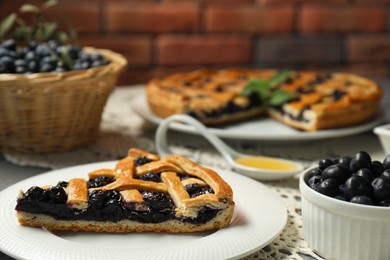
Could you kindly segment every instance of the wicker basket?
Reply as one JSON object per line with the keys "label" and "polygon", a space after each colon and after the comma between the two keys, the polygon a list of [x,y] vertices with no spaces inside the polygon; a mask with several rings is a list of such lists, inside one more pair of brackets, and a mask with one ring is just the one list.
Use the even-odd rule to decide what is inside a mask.
{"label": "wicker basket", "polygon": [[99,53],[111,61],[109,65],[78,71],[71,71],[63,73],[40,73],[28,75],[12,74],[0,74],[0,149],[4,151],[13,151],[29,153],[38,153],[68,150],[88,144],[97,136],[102,113],[108,97],[115,86],[119,75],[127,65],[126,59],[122,56],[109,50],[97,49],[86,47],[83,51]]}

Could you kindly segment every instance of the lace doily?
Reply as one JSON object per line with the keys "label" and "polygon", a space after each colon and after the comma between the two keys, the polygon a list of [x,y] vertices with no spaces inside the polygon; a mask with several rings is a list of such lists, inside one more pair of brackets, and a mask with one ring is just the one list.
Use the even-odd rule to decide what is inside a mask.
{"label": "lace doily", "polygon": [[[109,99],[104,112],[101,127],[101,134],[95,142],[86,147],[67,152],[30,155],[14,153],[4,153],[5,159],[16,164],[26,166],[34,166],[55,169],[76,165],[102,161],[115,160],[125,157],[130,147],[135,147],[152,152],[156,152],[154,144],[154,133],[157,127],[147,123],[131,109],[131,99],[143,91],[142,87],[132,87],[130,88],[117,88]],[[307,142],[269,143],[257,141],[228,141],[229,145],[241,152],[251,154],[258,154],[283,157],[301,161],[307,166],[319,159],[329,156],[335,157],[354,153],[363,149],[371,153],[373,158],[383,158],[383,154],[378,153],[379,141],[372,133],[366,133],[355,136]],[[279,194],[283,200],[288,211],[288,218],[286,226],[278,238],[262,249],[244,258],[249,260],[272,259],[323,259],[311,250],[303,237],[301,213],[300,194],[298,186],[298,176],[286,180],[267,182],[267,186]],[[199,163],[213,167],[229,170],[229,167],[222,158],[207,141],[198,136],[171,131],[168,136],[172,152],[194,158]]]}

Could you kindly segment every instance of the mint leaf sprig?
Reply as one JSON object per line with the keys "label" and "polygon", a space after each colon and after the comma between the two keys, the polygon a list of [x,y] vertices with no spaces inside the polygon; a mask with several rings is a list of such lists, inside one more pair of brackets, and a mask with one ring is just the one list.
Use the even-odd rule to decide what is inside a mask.
{"label": "mint leaf sprig", "polygon": [[247,85],[240,94],[247,96],[253,93],[257,93],[260,98],[263,102],[262,104],[265,106],[277,106],[289,100],[293,97],[292,94],[281,89],[273,89],[273,87],[287,80],[291,73],[291,72],[287,70],[278,71],[274,76],[267,80],[255,78],[250,78]]}
{"label": "mint leaf sprig", "polygon": [[[2,41],[7,35],[12,34],[15,40],[29,42],[33,40],[39,41],[47,41],[51,39],[56,39],[59,43],[64,44],[73,41],[77,43],[78,39],[77,33],[70,23],[67,17],[63,15],[62,20],[67,29],[65,30],[59,30],[57,21],[50,21],[46,19],[46,15],[49,9],[58,4],[58,0],[45,0],[41,6],[37,6],[30,4],[23,4],[18,11],[10,14],[0,22],[0,41]],[[28,14],[32,15],[32,21],[27,21],[22,18],[21,14]]]}

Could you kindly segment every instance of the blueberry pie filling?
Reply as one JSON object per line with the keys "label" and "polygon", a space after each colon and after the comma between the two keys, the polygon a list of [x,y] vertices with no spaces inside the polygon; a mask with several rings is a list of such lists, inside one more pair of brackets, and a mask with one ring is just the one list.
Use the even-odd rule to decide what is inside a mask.
{"label": "blueberry pie filling", "polygon": [[23,225],[38,227],[43,227],[53,230],[60,230],[110,232],[190,232],[222,228],[228,226],[233,213],[234,205],[231,188],[218,174],[211,170],[198,165],[181,156],[173,155],[162,158],[158,156],[136,149],[130,149],[129,156],[119,161],[114,169],[100,169],[89,173],[89,179],[75,178],[68,182],[62,181],[53,186],[34,186],[24,192],[20,191],[16,207],[19,222]]}

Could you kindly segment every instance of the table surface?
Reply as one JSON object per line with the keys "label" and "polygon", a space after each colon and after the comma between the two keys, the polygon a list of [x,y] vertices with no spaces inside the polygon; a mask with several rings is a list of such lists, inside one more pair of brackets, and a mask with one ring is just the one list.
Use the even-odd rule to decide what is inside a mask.
{"label": "table surface", "polygon": [[[68,152],[39,155],[28,155],[13,153],[3,153],[0,157],[0,190],[27,178],[53,169],[99,161],[116,160],[126,153],[129,145],[154,152],[154,133],[156,126],[148,123],[134,112],[131,106],[131,99],[144,91],[143,86],[131,86],[116,88],[109,99],[103,114],[101,128],[101,134],[97,141],[87,147]],[[299,160],[308,165],[326,156],[336,156],[351,155],[360,150],[364,150],[370,153],[374,159],[383,159],[385,155],[377,137],[369,131],[350,136],[306,142],[274,142],[225,140],[232,146],[241,152],[256,154],[275,155],[282,157]],[[266,259],[283,258],[306,259],[320,259],[310,249],[302,237],[300,213],[300,206],[297,176],[286,180],[271,182],[265,182],[265,184],[279,193],[283,198],[289,213],[289,221],[281,235],[269,245],[255,253],[245,259]],[[198,161],[203,164],[229,169],[221,157],[208,142],[195,135],[176,132],[170,142],[171,148],[174,152],[198,156]],[[385,115],[384,123],[390,119],[390,80],[378,79],[386,93],[382,101]],[[0,252],[0,259],[13,259]]]}

